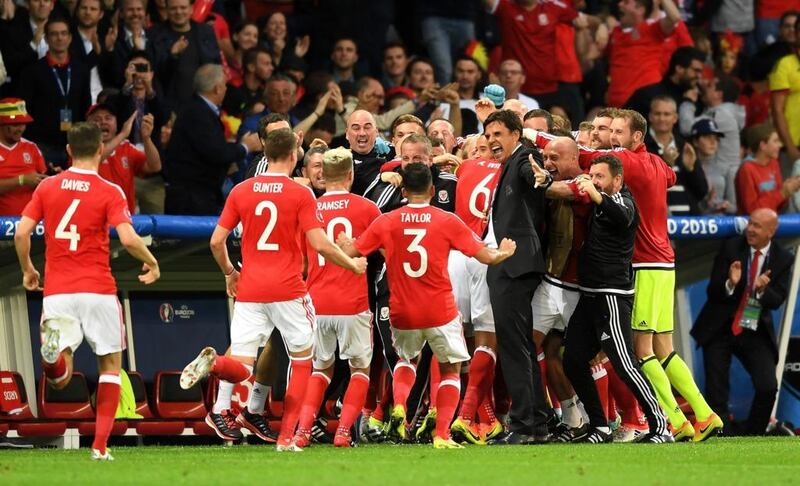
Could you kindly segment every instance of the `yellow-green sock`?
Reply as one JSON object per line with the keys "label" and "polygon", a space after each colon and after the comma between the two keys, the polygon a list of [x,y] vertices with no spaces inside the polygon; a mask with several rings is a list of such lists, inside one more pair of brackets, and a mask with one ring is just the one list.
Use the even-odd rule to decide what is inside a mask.
{"label": "yellow-green sock", "polygon": [[667,415],[673,427],[678,428],[686,421],[686,417],[681,410],[672,392],[670,382],[665,371],[654,355],[641,359],[640,364],[641,369],[650,382],[654,389],[659,403]]}
{"label": "yellow-green sock", "polygon": [[692,408],[698,421],[704,421],[708,419],[713,412],[708,404],[699,390],[689,369],[685,362],[674,351],[661,362],[661,363],[672,386],[685,398]]}

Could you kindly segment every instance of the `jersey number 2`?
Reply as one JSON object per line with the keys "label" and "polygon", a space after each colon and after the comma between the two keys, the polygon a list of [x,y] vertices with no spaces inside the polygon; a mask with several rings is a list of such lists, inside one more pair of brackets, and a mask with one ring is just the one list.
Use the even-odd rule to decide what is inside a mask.
{"label": "jersey number 2", "polygon": [[[69,241],[69,251],[77,251],[78,243],[81,239],[80,235],[77,231],[77,225],[69,223],[81,201],[78,199],[73,199],[57,226],[54,235],[55,239],[63,239]],[[69,224],[69,229],[67,231],[66,229]]]}
{"label": "jersey number 2", "polygon": [[278,216],[278,211],[276,205],[271,201],[262,201],[255,207],[255,212],[256,216],[261,216],[266,208],[269,212],[269,219],[265,228],[257,243],[257,250],[264,251],[278,251],[280,246],[276,243],[267,243],[269,238],[276,225]]}
{"label": "jersey number 2", "polygon": [[414,238],[407,248],[407,251],[413,253],[419,253],[420,259],[420,265],[418,269],[414,270],[408,262],[403,262],[403,270],[409,277],[418,278],[422,276],[426,273],[428,265],[428,257],[426,249],[420,245],[421,240],[424,238],[427,232],[425,229],[404,229],[404,235],[413,236]]}

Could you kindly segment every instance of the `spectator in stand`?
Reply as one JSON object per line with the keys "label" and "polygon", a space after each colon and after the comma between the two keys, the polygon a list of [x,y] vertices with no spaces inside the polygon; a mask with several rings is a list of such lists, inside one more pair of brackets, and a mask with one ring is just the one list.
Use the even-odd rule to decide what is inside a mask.
{"label": "spectator in stand", "polygon": [[469,42],[475,38],[475,19],[477,15],[479,6],[479,0],[429,0],[418,3],[415,15],[421,19],[422,41],[436,68],[435,78],[443,82],[448,81],[452,79],[453,60],[458,53],[463,51]]}
{"label": "spectator in stand", "polygon": [[[786,300],[793,261],[793,256],[773,239],[778,225],[778,215],[770,209],[760,208],[751,214],[744,234],[723,242],[715,259],[707,289],[708,299],[700,313],[691,332],[698,345],[703,348],[706,387],[705,394],[709,404],[725,422],[725,435],[762,435],[766,432],[777,394],[776,369],[778,354],[772,315]],[[732,355],[737,357],[751,378],[755,391],[748,418],[741,429],[729,421],[729,375]]]}
{"label": "spectator in stand", "polygon": [[[717,74],[713,79],[705,83],[700,83],[701,96],[700,100],[706,108],[699,116],[714,120],[716,127],[723,135],[718,151],[718,157],[722,163],[735,168],[740,164],[740,132],[745,127],[746,113],[743,106],[736,104],[740,92],[739,85],[730,77],[723,74]],[[689,134],[696,119],[698,98],[690,90],[679,108],[680,132],[685,135]]]}
{"label": "spectator in stand", "polygon": [[285,60],[292,58],[303,58],[308,51],[310,44],[310,37],[306,36],[297,39],[288,37],[287,21],[284,13],[278,11],[271,14],[268,18],[262,32],[264,45],[272,52],[275,66],[282,66]]}
{"label": "spectator in stand", "polygon": [[436,83],[434,75],[434,66],[431,60],[423,57],[415,57],[408,65],[408,86],[414,90],[418,96],[426,89],[433,87]]}
{"label": "spectator in stand", "polygon": [[153,47],[157,55],[156,72],[165,88],[165,97],[174,111],[192,99],[194,76],[200,66],[207,64],[221,64],[220,50],[213,29],[205,23],[198,23],[192,20],[192,6],[190,0],[166,0],[168,18],[166,23],[156,25],[152,30]]}
{"label": "spectator in stand", "polygon": [[72,33],[74,41],[70,47],[70,56],[85,65],[90,71],[90,89],[93,103],[97,98],[97,96],[103,88],[98,67],[100,58],[113,50],[115,41],[117,36],[116,32],[117,26],[112,24],[105,35],[101,36],[98,27],[104,15],[103,6],[100,0],[79,0],[76,8],[75,25]]}
{"label": "spectator in stand", "polygon": [[276,113],[287,116],[292,127],[296,125],[300,122],[290,113],[296,102],[296,85],[292,79],[285,75],[278,73],[269,78],[266,83],[263,101],[265,105],[262,111],[253,114],[248,116],[243,120],[239,130],[238,136],[240,137],[245,133],[257,131],[258,121],[263,117],[271,113]]}
{"label": "spectator in stand", "polygon": [[[506,100],[515,99],[524,103],[528,110],[533,110],[540,107],[539,102],[535,99],[522,93],[522,91],[527,84],[526,70],[519,61],[512,59],[506,59],[500,64],[499,71],[499,77],[500,83],[506,91]],[[554,103],[555,97],[548,97],[549,103]]]}
{"label": "spectator in stand", "polygon": [[552,133],[554,122],[552,115],[547,110],[541,109],[533,109],[525,114],[523,120],[523,127],[534,130],[546,133]]}
{"label": "spectator in stand", "polygon": [[354,40],[350,38],[341,38],[335,42],[331,53],[332,69],[332,73],[336,82],[341,86],[345,83],[356,83],[355,65],[358,61],[358,48]]}
{"label": "spectator in stand", "polygon": [[27,203],[29,202],[36,187],[46,177],[45,173],[47,168],[42,154],[34,143],[22,138],[26,125],[32,122],[33,118],[27,113],[24,100],[16,98],[7,98],[0,100],[0,164],[0,216],[19,216]]}
{"label": "spectator in stand", "polygon": [[[226,58],[229,69],[230,77],[229,84],[234,87],[240,87],[243,82],[243,78],[246,72],[245,56],[248,51],[258,46],[258,27],[256,23],[251,21],[244,21],[237,26],[232,35],[232,43],[234,49],[232,55]],[[270,63],[272,63],[272,55],[270,54]],[[263,51],[269,53],[267,49]]]}
{"label": "spectator in stand", "polygon": [[409,82],[406,71],[408,66],[409,60],[405,46],[402,43],[397,42],[388,44],[384,47],[383,54],[383,70],[381,82],[386,90],[398,86],[408,86]]}
{"label": "spectator in stand", "polygon": [[0,28],[0,49],[2,53],[8,74],[13,83],[12,89],[19,87],[19,77],[24,68],[34,63],[45,56],[48,50],[45,33],[45,25],[54,7],[54,0],[26,0],[27,8],[17,7],[14,1],[4,3]]}
{"label": "spectator in stand", "polygon": [[725,163],[718,157],[720,139],[725,136],[718,128],[713,120],[706,118],[701,118],[695,122],[690,133],[689,141],[692,145],[697,156],[697,160],[706,176],[708,184],[708,194],[700,205],[701,212],[708,214],[736,214],[735,177],[738,166]]}
{"label": "spectator in stand", "polygon": [[391,129],[391,142],[394,147],[399,147],[403,138],[410,134],[415,133],[422,135],[425,135],[426,131],[423,123],[420,119],[413,115],[404,115],[397,118],[393,123]]}
{"label": "spectator in stand", "polygon": [[[800,55],[796,52],[787,55],[780,59],[769,79],[769,87],[772,98],[772,111],[777,131],[786,149],[786,153],[791,161],[800,159]],[[794,46],[796,50],[800,50],[800,21],[795,22],[795,41]]]}
{"label": "spectator in stand", "polygon": [[200,67],[195,75],[194,86],[195,95],[178,114],[166,152],[165,165],[166,192],[165,207],[166,214],[209,215],[218,215],[223,205],[222,185],[231,167],[252,151],[261,150],[262,146],[257,133],[248,133],[243,136],[241,143],[228,143],[225,139],[219,108],[224,98],[227,87],[221,65],[208,64]]}
{"label": "spectator in stand", "polygon": [[454,79],[457,84],[458,93],[461,100],[460,105],[462,109],[468,109],[475,113],[475,102],[479,99],[483,85],[484,72],[478,63],[474,58],[465,55],[461,55],[457,60],[454,67]]}
{"label": "spectator in stand", "polygon": [[264,92],[265,84],[274,72],[271,53],[262,47],[254,47],[245,53],[242,60],[243,66],[243,74],[240,86],[230,85],[222,106],[228,115],[241,118],[245,115],[249,115],[254,105],[259,102]]}
{"label": "spectator in stand", "polygon": [[642,113],[649,112],[652,100],[657,96],[669,96],[679,106],[689,90],[696,90],[704,69],[704,57],[702,53],[693,47],[681,47],[676,50],[670,59],[668,72],[658,83],[642,87],[636,90],[626,103],[626,107]]}
{"label": "spectator in stand", "polygon": [[759,0],[756,5],[756,30],[755,28],[756,41],[759,47],[767,46],[777,42],[787,33],[783,30],[786,28],[785,17],[787,13],[794,12],[795,18],[800,7],[800,1],[796,0]]}
{"label": "spectator in stand", "polygon": [[94,104],[89,110],[86,117],[88,121],[96,124],[101,129],[105,157],[99,165],[98,172],[101,177],[120,186],[125,194],[130,212],[134,214],[136,206],[136,198],[134,176],[140,177],[161,171],[161,160],[159,152],[151,138],[154,128],[153,115],[145,115],[141,120],[139,131],[144,150],[139,149],[127,140],[133,127],[133,120],[129,119],[123,126],[122,130],[117,134],[117,119],[111,106],[103,104]]}
{"label": "spectator in stand", "polygon": [[[400,116],[413,113],[416,109],[415,101],[408,101],[399,106],[381,114],[385,101],[385,93],[382,85],[377,79],[366,76],[359,79],[356,85],[356,97],[349,97],[345,103],[342,116],[345,120],[357,109],[365,110],[369,112],[373,115],[377,129],[382,132],[388,131],[391,127],[393,121]],[[421,100],[427,101],[427,97],[421,96]]]}
{"label": "spectator in stand", "polygon": [[658,95],[652,99],[649,112],[649,129],[644,141],[648,152],[657,154],[669,165],[676,174],[677,183],[669,188],[667,194],[668,209],[672,215],[700,214],[699,202],[704,200],[709,190],[708,183],[701,163],[697,163],[697,156],[691,144],[686,143],[675,128],[678,121],[677,106],[673,98],[667,95]]}
{"label": "spectator in stand", "polygon": [[65,149],[67,132],[73,123],[83,120],[83,116],[90,105],[90,94],[89,71],[84,65],[70,58],[69,51],[72,38],[67,21],[55,19],[47,22],[44,28],[49,49],[46,56],[24,70],[21,75],[18,92],[26,102],[28,110],[34,120],[28,129],[28,136],[37,143],[47,162],[66,169],[67,155]]}
{"label": "spectator in stand", "polygon": [[776,212],[783,210],[787,205],[789,199],[800,187],[800,176],[792,176],[783,182],[778,159],[782,145],[779,136],[772,126],[767,124],[753,126],[749,131],[747,137],[749,141],[748,146],[754,157],[743,162],[736,176],[736,193],[738,210],[739,214],[747,215],[759,208],[768,208]]}
{"label": "spectator in stand", "polygon": [[729,32],[746,36],[748,45],[745,50],[749,56],[755,52],[756,45],[752,33],[755,24],[754,7],[755,0],[742,0],[738,1],[717,1],[707,2],[701,7],[704,11],[700,17],[710,16],[710,30],[713,36],[722,36],[724,33]]}
{"label": "spectator in stand", "polygon": [[110,54],[100,59],[101,80],[107,85],[114,86],[122,86],[125,81],[125,71],[133,51],[146,51],[150,59],[156,59],[155,52],[152,41],[152,31],[146,28],[146,12],[144,0],[122,0],[119,15],[121,22],[120,29],[109,29],[109,35],[116,35],[114,44]]}
{"label": "spectator in stand", "polygon": [[609,89],[607,95],[608,105],[616,107],[624,106],[628,100],[639,88],[657,83],[662,79],[661,54],[665,39],[673,32],[676,23],[680,21],[680,14],[673,0],[660,0],[665,14],[661,19],[650,19],[653,4],[651,0],[621,0],[619,4],[620,14],[619,23],[612,32],[609,43]]}

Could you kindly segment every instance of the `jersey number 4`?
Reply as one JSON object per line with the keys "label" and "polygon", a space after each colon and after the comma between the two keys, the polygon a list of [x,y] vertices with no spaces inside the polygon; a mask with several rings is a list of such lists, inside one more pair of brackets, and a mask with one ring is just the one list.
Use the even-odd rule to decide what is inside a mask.
{"label": "jersey number 4", "polygon": [[[57,226],[54,235],[55,239],[69,240],[69,251],[77,251],[78,243],[81,239],[80,235],[77,231],[77,224],[69,224],[80,203],[80,199],[73,199]],[[67,230],[67,225],[70,228]]]}
{"label": "jersey number 4", "polygon": [[411,264],[407,262],[403,262],[403,270],[409,277],[418,278],[422,276],[426,273],[428,265],[428,255],[426,249],[420,244],[422,240],[426,235],[427,231],[424,229],[404,229],[404,235],[413,236],[413,239],[407,248],[407,251],[411,253],[418,253],[420,258],[420,265],[416,270],[412,268]]}

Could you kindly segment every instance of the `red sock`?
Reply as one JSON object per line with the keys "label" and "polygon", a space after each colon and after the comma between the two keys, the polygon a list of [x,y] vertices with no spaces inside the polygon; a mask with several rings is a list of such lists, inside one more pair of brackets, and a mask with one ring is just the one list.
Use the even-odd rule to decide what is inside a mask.
{"label": "red sock", "polygon": [[436,435],[438,437],[446,439],[450,437],[449,431],[458,403],[460,395],[460,380],[458,374],[449,374],[442,376],[436,395],[437,395],[437,402]]}
{"label": "red sock", "polygon": [[613,420],[616,415],[610,407],[608,388],[609,384],[608,375],[606,371],[602,365],[597,365],[592,367],[592,376],[594,379],[595,383],[603,410],[606,416],[607,421]]}
{"label": "red sock", "polygon": [[497,415],[505,416],[509,413],[511,402],[510,396],[502,372],[502,368],[498,365],[495,371],[495,375],[493,384],[494,400],[495,405],[494,410]]}
{"label": "red sock", "polygon": [[483,424],[491,424],[496,421],[496,417],[491,401],[490,396],[486,396],[483,401],[481,405],[478,407],[477,411],[480,423]]}
{"label": "red sock", "polygon": [[306,392],[312,369],[312,361],[310,357],[308,358],[290,358],[291,363],[290,376],[284,400],[284,411],[281,423],[280,435],[279,439],[288,440],[292,438],[296,427],[305,392]]}
{"label": "red sock", "polygon": [[47,378],[50,383],[55,385],[71,377],[71,373],[69,372],[66,360],[64,356],[63,350],[58,356],[56,363],[51,364],[42,361],[42,367]]}
{"label": "red sock", "polygon": [[352,374],[349,384],[345,393],[337,430],[349,431],[353,424],[365,400],[370,381],[368,375],[358,372]]}
{"label": "red sock", "polygon": [[103,372],[99,377],[96,397],[96,411],[95,434],[92,448],[98,450],[101,454],[105,454],[108,439],[111,433],[116,413],[120,398],[120,379],[119,372]]}
{"label": "red sock", "polygon": [[211,373],[218,378],[233,383],[238,383],[247,379],[250,375],[250,370],[242,363],[234,359],[219,355],[216,359],[214,364],[211,369]]}
{"label": "red sock", "polygon": [[430,379],[429,388],[430,408],[437,408],[437,399],[439,384],[441,380],[439,365],[438,361],[435,356],[432,356],[430,364]]}
{"label": "red sock", "polygon": [[404,361],[398,361],[394,371],[393,382],[394,382],[393,391],[395,405],[401,405],[405,407],[410,392],[416,377],[416,367],[411,363]]}
{"label": "red sock", "polygon": [[313,372],[309,380],[301,408],[298,426],[298,430],[306,432],[310,431],[325,394],[326,389],[330,383],[330,379],[324,374],[320,372]]}
{"label": "red sock", "polygon": [[382,371],[381,365],[380,363],[370,369],[369,384],[362,412],[365,416],[371,416],[377,407],[378,389],[378,385],[380,384],[380,379]]}
{"label": "red sock", "polygon": [[492,383],[491,378],[494,373],[495,361],[495,356],[491,349],[484,347],[480,347],[475,350],[470,365],[469,379],[466,391],[459,413],[459,417],[470,422],[474,420],[476,411],[478,405],[483,403]]}
{"label": "red sock", "polygon": [[609,377],[609,388],[614,400],[620,409],[623,423],[630,426],[641,426],[646,424],[646,420],[635,397],[625,383],[619,377],[610,362],[604,363]]}
{"label": "red sock", "polygon": [[383,422],[386,410],[392,403],[393,397],[393,381],[392,376],[388,369],[384,369],[381,375],[380,391],[378,404],[372,416],[377,420]]}

